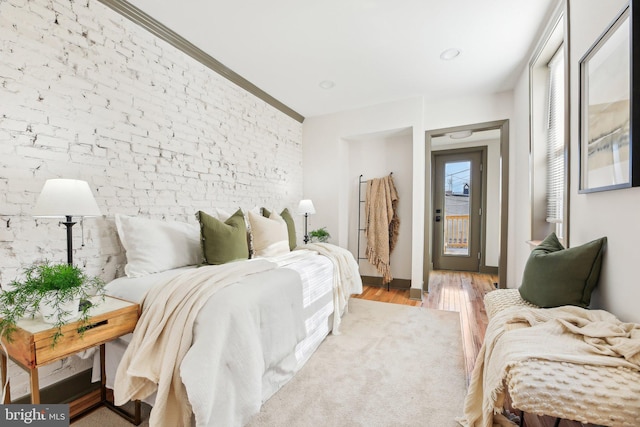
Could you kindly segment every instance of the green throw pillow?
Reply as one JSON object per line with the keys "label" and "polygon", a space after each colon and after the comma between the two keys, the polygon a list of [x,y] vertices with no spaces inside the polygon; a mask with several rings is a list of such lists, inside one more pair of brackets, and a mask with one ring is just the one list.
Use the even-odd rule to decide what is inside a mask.
{"label": "green throw pillow", "polygon": [[216,265],[242,259],[249,259],[246,226],[243,213],[239,208],[233,215],[223,222],[201,211],[197,214],[201,229],[201,237],[203,253],[206,263]]}
{"label": "green throw pillow", "polygon": [[294,250],[297,246],[295,224],[292,216],[286,207],[281,213],[280,216],[283,218],[287,225],[289,241],[289,246],[290,250]]}
{"label": "green throw pillow", "polygon": [[532,251],[524,270],[522,282],[519,291],[522,298],[538,306],[547,308],[565,305],[573,305],[583,307],[589,307],[591,294],[597,284],[600,274],[602,258],[607,239],[606,237],[595,240],[580,246],[565,249],[559,241],[556,235],[552,233]]}
{"label": "green throw pillow", "polygon": [[[295,224],[293,218],[287,208],[285,208],[280,215],[283,218],[287,225],[288,232],[289,246],[290,250],[294,250],[297,246]],[[272,213],[267,209],[262,207],[262,216],[269,218]]]}

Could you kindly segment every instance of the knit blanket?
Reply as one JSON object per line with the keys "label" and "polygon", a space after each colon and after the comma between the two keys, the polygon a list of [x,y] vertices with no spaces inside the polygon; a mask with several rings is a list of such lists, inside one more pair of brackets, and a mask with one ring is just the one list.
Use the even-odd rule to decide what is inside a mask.
{"label": "knit blanket", "polygon": [[497,425],[513,425],[501,415],[505,397],[505,381],[510,369],[525,360],[538,359],[587,365],[613,367],[625,367],[636,371],[640,370],[640,325],[632,323],[623,323],[610,313],[600,310],[588,310],[571,305],[548,309],[521,307],[512,307],[496,313],[489,323],[483,344],[476,360],[464,406],[464,416],[457,420],[463,427],[491,427]]}
{"label": "knit blanket", "polygon": [[154,426],[184,426],[191,425],[191,408],[185,387],[181,381],[180,368],[183,359],[192,345],[193,325],[200,310],[210,297],[223,288],[237,282],[245,276],[275,269],[277,264],[257,259],[244,262],[237,262],[214,266],[204,266],[181,274],[161,285],[151,288],[142,302],[142,312],[131,341],[118,368],[115,379],[114,396],[116,405],[122,405],[130,400],[143,399],[157,392],[149,423]]}
{"label": "knit blanket", "polygon": [[333,292],[334,312],[332,330],[333,335],[339,334],[339,328],[341,321],[341,316],[348,310],[348,301],[351,295],[356,294],[361,294],[363,290],[362,280],[359,274],[359,267],[352,253],[346,249],[327,243],[311,243],[297,249],[299,249],[315,251],[329,258],[333,264]]}
{"label": "knit blanket", "polygon": [[370,179],[367,184],[365,211],[365,234],[367,238],[367,245],[365,255],[370,262],[382,276],[383,285],[393,280],[390,264],[390,256],[397,242],[399,227],[399,219],[397,213],[398,195],[391,175],[385,177]]}

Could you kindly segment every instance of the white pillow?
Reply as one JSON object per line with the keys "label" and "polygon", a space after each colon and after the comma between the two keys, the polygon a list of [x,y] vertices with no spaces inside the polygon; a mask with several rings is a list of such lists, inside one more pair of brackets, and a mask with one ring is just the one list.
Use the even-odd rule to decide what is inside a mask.
{"label": "white pillow", "polygon": [[233,214],[233,213],[234,212],[230,213],[223,209],[217,208],[215,208],[213,213],[212,216],[217,219],[223,222],[230,218]]}
{"label": "white pillow", "polygon": [[127,263],[125,267],[125,274],[129,277],[140,277],[150,274],[167,270],[201,263],[203,258],[200,237],[200,229],[198,225],[181,222],[156,220],[122,215],[115,215],[115,221],[120,239],[126,251]]}
{"label": "white pillow", "polygon": [[[223,222],[233,215],[233,212],[229,212],[223,209],[219,208],[215,208],[213,213],[212,216],[217,219]],[[256,214],[260,214],[261,210],[260,211],[260,207],[256,206],[248,211],[244,211],[245,218],[245,222],[249,223],[248,222],[247,212],[251,211],[255,213]]]}
{"label": "white pillow", "polygon": [[251,227],[252,238],[253,242],[254,256],[259,257],[265,257],[274,256],[290,252],[288,236],[288,231],[287,224],[281,216],[274,212],[268,218],[249,210],[248,216]]}

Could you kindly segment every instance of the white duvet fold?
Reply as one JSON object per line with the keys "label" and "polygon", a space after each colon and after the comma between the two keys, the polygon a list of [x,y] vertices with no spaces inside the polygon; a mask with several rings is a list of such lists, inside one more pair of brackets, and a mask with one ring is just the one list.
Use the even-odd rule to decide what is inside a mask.
{"label": "white duvet fold", "polygon": [[293,376],[298,368],[295,352],[296,345],[305,338],[306,334],[302,313],[302,285],[299,274],[291,269],[280,268],[243,279],[241,284],[228,287],[216,294],[203,308],[194,325],[193,345],[183,360],[180,373],[191,403],[197,426],[224,427],[242,426],[256,413],[260,410],[261,404]]}
{"label": "white duvet fold", "polygon": [[196,426],[242,426],[260,409],[261,404],[287,382],[302,365],[296,357],[296,346],[305,340],[307,333],[304,317],[303,281],[309,282],[307,269],[299,269],[299,263],[310,257],[328,258],[333,266],[333,302],[328,312],[323,309],[323,317],[333,313],[333,330],[337,334],[341,315],[346,311],[349,295],[363,292],[357,264],[351,252],[333,245],[313,244],[282,256],[187,269],[152,286],[142,300],[142,314],[131,341],[117,369],[114,386],[115,403],[119,405],[135,399],[143,399],[155,393],[156,397],[150,417],[150,426],[188,426],[195,420]]}
{"label": "white duvet fold", "polygon": [[332,333],[335,335],[339,334],[339,328],[341,321],[341,316],[345,313],[348,308],[348,300],[352,294],[361,294],[363,290],[361,278],[359,274],[359,267],[352,253],[348,250],[332,244],[324,243],[310,243],[298,249],[315,251],[329,258],[334,265],[333,276],[334,315],[333,320]]}
{"label": "white duvet fold", "polygon": [[215,266],[206,266],[187,271],[159,286],[152,287],[146,295],[142,303],[143,310],[132,339],[119,366],[116,374],[114,392],[115,403],[120,406],[130,400],[142,399],[157,391],[154,407],[150,417],[150,426],[186,426],[191,424],[191,408],[187,398],[187,393],[179,372],[182,360],[192,344],[193,324],[201,308],[213,294],[249,275],[274,269],[276,265],[265,260],[252,260]]}

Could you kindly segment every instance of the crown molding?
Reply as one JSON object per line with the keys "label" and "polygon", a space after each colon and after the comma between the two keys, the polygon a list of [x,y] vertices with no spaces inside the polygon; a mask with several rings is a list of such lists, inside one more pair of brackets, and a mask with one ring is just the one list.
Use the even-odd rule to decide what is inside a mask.
{"label": "crown molding", "polygon": [[276,99],[241,76],[175,32],[136,7],[124,0],[97,0],[101,3],[107,6],[126,18],[139,25],[148,31],[201,63],[240,87],[292,118],[301,123],[306,119],[297,112]]}

